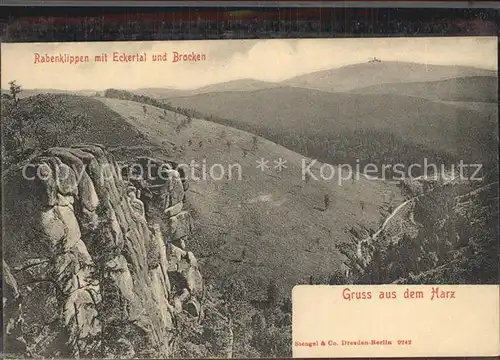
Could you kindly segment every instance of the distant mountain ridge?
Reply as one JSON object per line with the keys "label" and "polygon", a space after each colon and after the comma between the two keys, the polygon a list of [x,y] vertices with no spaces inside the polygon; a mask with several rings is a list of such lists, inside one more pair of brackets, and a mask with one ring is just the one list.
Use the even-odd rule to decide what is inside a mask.
{"label": "distant mountain ridge", "polygon": [[370,63],[349,65],[339,68],[316,72],[299,76],[283,81],[282,83],[290,86],[307,88],[331,92],[345,92],[378,84],[393,83],[426,82],[446,80],[458,77],[486,76],[497,77],[497,71],[461,66],[435,65],[430,65],[414,63],[394,62],[386,62],[382,61],[381,63]]}
{"label": "distant mountain ridge", "polygon": [[281,87],[295,87],[319,90],[330,92],[345,92],[376,85],[390,83],[431,82],[467,77],[484,77],[497,78],[497,71],[464,66],[436,65],[390,61],[386,62],[374,63],[360,63],[337,68],[313,72],[291,78],[278,82],[271,82],[248,78],[218,83],[187,90],[171,88],[142,88],[131,90],[135,93],[165,100],[176,98],[217,92],[242,91],[253,91]]}
{"label": "distant mountain ridge", "polygon": [[159,99],[165,99],[189,96],[215,92],[236,91],[253,91],[268,88],[278,87],[283,86],[279,83],[268,82],[252,79],[239,79],[235,80],[209,85],[194,89],[186,90],[171,88],[143,88],[132,90],[135,94],[150,96]]}

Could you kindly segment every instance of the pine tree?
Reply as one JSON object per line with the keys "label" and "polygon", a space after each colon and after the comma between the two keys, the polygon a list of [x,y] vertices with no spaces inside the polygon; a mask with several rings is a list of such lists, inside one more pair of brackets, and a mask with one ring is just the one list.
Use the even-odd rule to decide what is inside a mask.
{"label": "pine tree", "polygon": [[272,307],[276,306],[279,302],[280,298],[280,292],[279,287],[276,281],[277,280],[271,280],[267,288],[267,298],[268,304],[271,308]]}
{"label": "pine tree", "polygon": [[17,103],[19,99],[18,96],[21,92],[22,90],[20,85],[17,85],[15,80],[9,82],[9,87],[10,85],[9,91],[13,100]]}

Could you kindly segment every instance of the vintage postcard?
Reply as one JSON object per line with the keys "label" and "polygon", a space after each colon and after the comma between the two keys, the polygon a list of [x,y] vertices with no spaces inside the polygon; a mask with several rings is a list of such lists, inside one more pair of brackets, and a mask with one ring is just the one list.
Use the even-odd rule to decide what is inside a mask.
{"label": "vintage postcard", "polygon": [[4,354],[14,357],[83,358],[188,358],[494,356],[499,354],[498,109],[497,41],[494,37],[302,39],[71,43],[2,43],[1,48],[3,303]]}

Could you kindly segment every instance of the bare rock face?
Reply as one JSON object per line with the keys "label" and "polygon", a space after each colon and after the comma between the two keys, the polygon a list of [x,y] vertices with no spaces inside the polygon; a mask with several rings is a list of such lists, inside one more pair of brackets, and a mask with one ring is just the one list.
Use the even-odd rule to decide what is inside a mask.
{"label": "bare rock face", "polygon": [[169,344],[173,337],[176,312],[184,310],[196,317],[201,311],[199,300],[204,287],[195,256],[175,245],[181,240],[185,247],[192,228],[190,214],[183,209],[187,185],[179,172],[172,167],[166,171],[165,179],[158,179],[138,169],[151,162],[158,171],[165,163],[144,157],[123,169],[103,147],[98,145],[81,145],[70,148],[52,148],[23,165],[7,178],[5,184],[4,239],[4,275],[6,292],[4,291],[4,323],[8,325],[4,351],[8,353],[52,357],[105,357],[109,358],[164,357],[169,356]]}
{"label": "bare rock face", "polygon": [[178,164],[171,162],[162,162],[153,158],[141,157],[136,160],[134,164],[122,168],[121,172],[128,181],[138,190],[139,196],[145,207],[145,214],[147,221],[158,225],[156,231],[162,234],[166,250],[161,253],[167,253],[169,266],[167,271],[169,275],[174,302],[174,310],[178,312],[185,310],[194,316],[199,316],[201,311],[198,299],[203,295],[203,280],[195,256],[190,252],[186,251],[189,236],[192,232],[193,225],[191,214],[183,209],[185,198],[185,192],[188,188],[183,169],[178,167]]}
{"label": "bare rock face", "polygon": [[26,354],[27,348],[23,332],[23,319],[21,315],[21,300],[19,291],[15,280],[11,273],[9,266],[4,261],[2,266],[3,276],[3,284],[2,288],[3,298],[3,310],[5,313],[10,315],[4,322],[4,346],[10,350],[11,354],[16,355]]}

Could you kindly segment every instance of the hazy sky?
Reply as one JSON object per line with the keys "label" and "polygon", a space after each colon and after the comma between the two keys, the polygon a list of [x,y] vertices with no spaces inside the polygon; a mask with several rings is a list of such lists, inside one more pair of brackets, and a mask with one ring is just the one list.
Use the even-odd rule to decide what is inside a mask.
{"label": "hazy sky", "polygon": [[[1,88],[8,88],[8,81],[15,80],[26,89],[43,88],[70,90],[90,89],[101,90],[112,87],[116,88],[167,87],[187,89],[227,81],[246,78],[268,81],[279,81],[302,74],[339,67],[355,63],[366,63],[373,55],[385,61],[400,61],[448,65],[464,65],[497,70],[497,39],[493,37],[425,38],[326,39],[223,40],[199,41],[110,42],[92,43],[37,43],[1,44]],[[149,59],[144,63],[94,63],[93,57],[104,52],[110,54],[114,51],[131,53],[146,52]],[[61,53],[90,56],[91,62],[77,65],[47,63],[34,65],[35,53],[57,55]],[[170,58],[168,62],[152,62],[151,55],[166,52],[171,56],[175,50],[180,53],[193,52],[206,55],[206,61],[191,63],[172,63]]]}

